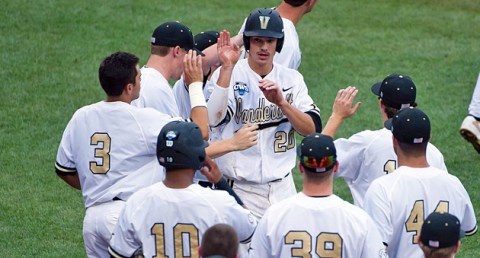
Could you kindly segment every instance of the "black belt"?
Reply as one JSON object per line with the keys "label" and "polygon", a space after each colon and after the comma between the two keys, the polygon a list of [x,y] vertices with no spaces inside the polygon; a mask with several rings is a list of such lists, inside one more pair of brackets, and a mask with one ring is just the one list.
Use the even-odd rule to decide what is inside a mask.
{"label": "black belt", "polygon": [[282,178],[277,179],[267,182],[270,183],[278,182],[282,181],[282,180],[290,175],[290,172],[289,172]]}
{"label": "black belt", "polygon": [[118,197],[115,197],[111,200],[116,201],[124,201]]}

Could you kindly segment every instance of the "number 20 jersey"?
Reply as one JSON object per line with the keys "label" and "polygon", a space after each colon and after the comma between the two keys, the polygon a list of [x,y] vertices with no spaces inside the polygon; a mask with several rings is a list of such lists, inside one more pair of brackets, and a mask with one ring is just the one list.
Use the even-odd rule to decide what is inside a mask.
{"label": "number 20 jersey", "polygon": [[[266,99],[259,87],[259,82],[262,78],[249,67],[247,59],[242,59],[236,64],[231,77],[228,96],[228,109],[226,117],[230,119],[221,130],[221,139],[226,139],[232,137],[234,133],[248,123],[259,124],[258,143],[246,150],[233,152],[216,159],[216,161],[226,176],[239,180],[245,180],[256,183],[264,183],[282,178],[295,167],[296,155],[296,146],[294,129],[280,108]],[[307,87],[301,74],[297,71],[274,63],[272,71],[263,78],[277,83],[285,99],[293,106],[303,112],[312,112],[320,117],[320,112],[309,95]],[[217,69],[212,77],[213,83],[217,81],[220,69]],[[217,133],[215,129],[212,134]]]}

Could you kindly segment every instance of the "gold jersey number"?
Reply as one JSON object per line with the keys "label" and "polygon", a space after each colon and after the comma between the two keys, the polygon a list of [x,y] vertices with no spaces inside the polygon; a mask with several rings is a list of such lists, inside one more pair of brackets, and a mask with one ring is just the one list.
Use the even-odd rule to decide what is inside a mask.
{"label": "gold jersey number", "polygon": [[[424,204],[424,200],[417,200],[414,204],[410,214],[408,218],[405,223],[405,227],[407,232],[414,232],[414,235],[412,237],[412,243],[417,245],[418,241],[418,234],[420,233],[425,217]],[[449,212],[449,205],[448,201],[439,201],[436,207],[435,212]]]}
{"label": "gold jersey number", "polygon": [[[181,258],[185,257],[198,258],[199,237],[198,230],[193,224],[187,224],[177,223],[173,229],[174,233],[174,237],[173,242],[175,253],[175,258]],[[166,247],[165,249],[166,242],[165,238],[164,225],[163,223],[155,223],[151,230],[151,234],[155,236],[156,254],[153,258],[168,258],[165,253],[166,253]],[[187,244],[183,241],[188,239]],[[185,246],[188,250],[183,249]]]}
{"label": "gold jersey number", "polygon": [[106,174],[110,169],[110,154],[111,140],[110,136],[106,133],[96,133],[91,136],[91,140],[90,145],[98,147],[94,149],[94,154],[95,158],[101,159],[101,162],[93,161],[90,162],[90,169],[92,173],[97,174]]}
{"label": "gold jersey number", "polygon": [[[322,232],[317,236],[316,241],[316,248],[315,253],[320,257],[342,258],[342,250],[343,240],[338,233],[332,233]],[[294,257],[311,258],[312,244],[311,245],[312,238],[310,234],[306,231],[291,231],[286,234],[284,238],[285,244],[289,244],[292,245],[296,243],[298,247],[291,247],[291,256]]]}

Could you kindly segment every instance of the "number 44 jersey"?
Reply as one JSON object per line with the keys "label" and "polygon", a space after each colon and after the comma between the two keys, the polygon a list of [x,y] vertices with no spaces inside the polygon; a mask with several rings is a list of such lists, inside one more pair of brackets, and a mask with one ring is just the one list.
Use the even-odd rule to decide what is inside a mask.
{"label": "number 44 jersey", "polygon": [[425,218],[432,212],[447,212],[458,217],[461,223],[461,228],[467,236],[475,233],[477,229],[474,210],[468,194],[464,187],[458,178],[439,169],[433,167],[421,168],[416,168],[401,166],[393,173],[376,179],[367,191],[365,198],[365,209],[375,222],[380,232],[383,242],[388,245],[387,250],[390,257],[422,257],[423,253],[417,244],[419,234]]}

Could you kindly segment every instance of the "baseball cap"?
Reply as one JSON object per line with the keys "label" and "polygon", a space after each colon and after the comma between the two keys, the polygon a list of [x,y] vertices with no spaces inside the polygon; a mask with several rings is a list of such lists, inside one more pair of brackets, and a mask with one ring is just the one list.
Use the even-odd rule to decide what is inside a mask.
{"label": "baseball cap", "polygon": [[157,27],[154,31],[151,38],[151,44],[154,45],[172,47],[179,46],[187,50],[193,49],[200,55],[204,56],[204,54],[200,51],[194,47],[194,40],[193,35],[191,31],[188,27],[184,25],[179,22],[165,22]]}
{"label": "baseball cap", "polygon": [[426,218],[422,226],[420,236],[420,241],[426,246],[433,248],[441,248],[454,246],[458,241],[465,233],[460,229],[460,223],[459,219],[455,216],[451,214],[443,212],[441,213],[437,212],[433,212]]}
{"label": "baseball cap", "polygon": [[209,31],[201,32],[194,36],[194,42],[195,48],[201,51],[202,51],[211,46],[212,45],[216,44],[219,36],[219,32],[215,31],[211,30],[213,31]]}
{"label": "baseball cap", "polygon": [[381,82],[376,83],[372,85],[371,90],[374,94],[380,97],[385,104],[393,108],[400,109],[411,106],[415,103],[416,95],[416,87],[414,83],[410,77],[405,75],[397,74],[392,74],[388,76]]}
{"label": "baseball cap", "polygon": [[413,144],[417,144],[421,143],[428,142],[430,138],[431,128],[430,121],[428,117],[424,112],[417,108],[411,107],[400,110],[393,117],[385,121],[384,126],[388,129],[392,131],[392,133],[397,140],[401,142]]}
{"label": "baseball cap", "polygon": [[324,172],[328,171],[333,168],[336,163],[336,149],[334,145],[333,138],[329,136],[318,133],[314,133],[304,138],[299,146],[298,145],[297,152],[301,164],[305,167],[312,169],[316,172]]}
{"label": "baseball cap", "polygon": [[209,144],[203,140],[201,131],[197,124],[191,122],[173,121],[166,124],[161,130],[157,140],[157,157],[160,164],[166,168],[173,169],[189,168],[200,169],[204,164],[206,157],[205,149]]}

